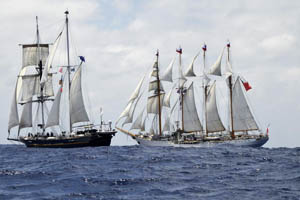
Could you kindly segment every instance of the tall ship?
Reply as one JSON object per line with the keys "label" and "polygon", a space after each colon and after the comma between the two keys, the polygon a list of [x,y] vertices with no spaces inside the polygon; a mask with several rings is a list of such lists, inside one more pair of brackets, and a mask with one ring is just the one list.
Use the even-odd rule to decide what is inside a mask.
{"label": "tall ship", "polygon": [[[49,44],[41,43],[40,38],[38,22],[38,18],[36,18],[36,39],[34,44],[22,44],[22,66],[18,74],[10,110],[8,126],[8,140],[24,143],[28,147],[66,148],[75,147],[98,146],[109,146],[112,138],[116,132],[112,127],[111,122],[105,123],[102,119],[102,113],[100,113],[100,124],[95,124],[89,117],[84,101],[84,91],[82,85],[82,68],[86,67],[85,62],[85,57],[71,54],[70,45],[69,20],[68,18],[69,12],[66,10],[64,26],[53,44]],[[63,62],[55,67],[54,62],[57,57],[62,58]],[[73,55],[76,59],[73,65],[70,58]],[[65,40],[64,45],[61,45],[61,40]],[[63,51],[58,47],[64,46]]]}
{"label": "tall ship", "polygon": [[[240,75],[233,72],[231,65],[230,52],[230,45],[229,41],[222,51],[215,63],[209,68],[206,67],[206,55],[207,47],[205,43],[202,48],[203,56],[203,68],[200,75],[197,76],[194,69],[195,61],[200,58],[201,51],[196,55],[188,67],[184,71],[182,65],[182,48],[176,49],[176,55],[164,72],[160,72],[159,52],[157,50],[154,65],[149,67],[129,99],[127,104],[116,123],[116,128],[120,131],[131,136],[141,145],[152,146],[206,147],[227,144],[242,146],[259,147],[265,144],[268,140],[268,127],[265,133],[261,129],[255,117],[251,107],[246,93],[251,87],[247,81]],[[225,68],[221,68],[224,52],[227,53]],[[178,60],[178,66],[174,65],[176,60]]]}

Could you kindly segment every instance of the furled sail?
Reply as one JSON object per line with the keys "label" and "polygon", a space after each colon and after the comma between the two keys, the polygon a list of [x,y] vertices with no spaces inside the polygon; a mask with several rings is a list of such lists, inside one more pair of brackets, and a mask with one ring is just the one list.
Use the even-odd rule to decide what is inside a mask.
{"label": "furled sail", "polygon": [[217,107],[216,98],[216,82],[214,82],[209,88],[206,100],[206,113],[207,111],[206,118],[206,124],[207,128],[206,128],[208,132],[213,132],[224,131],[225,129],[219,115]]}
{"label": "furled sail", "polygon": [[85,108],[82,94],[81,79],[81,70],[82,64],[81,64],[75,73],[71,83],[70,94],[70,110],[71,124],[73,124],[77,122],[84,122],[89,121],[89,119]]}
{"label": "furled sail", "polygon": [[57,125],[59,125],[59,119],[60,119],[59,115],[60,111],[60,107],[61,93],[62,93],[61,88],[60,88],[57,93],[54,101],[49,114],[48,117],[45,127],[45,128]]}
{"label": "furled sail", "polygon": [[199,56],[200,52],[193,58],[193,59],[191,63],[187,69],[187,70],[184,75],[187,77],[195,77],[196,75],[194,72],[194,63],[197,57]]}
{"label": "furled sail", "polygon": [[22,112],[20,121],[19,128],[20,129],[28,127],[32,127],[32,103],[31,101],[25,104]]}
{"label": "furled sail", "polygon": [[221,76],[222,75],[221,70],[221,63],[224,50],[224,47],[223,49],[217,60],[210,69],[209,73],[208,74],[219,76]]}
{"label": "furled sail", "polygon": [[49,45],[47,44],[39,44],[39,48],[38,49],[38,44],[30,44],[26,45],[22,45],[23,49],[23,62],[22,66],[23,68],[29,66],[37,66],[39,63],[39,49],[40,51],[40,59],[42,60],[42,64],[44,65],[49,54]]}
{"label": "furled sail", "polygon": [[202,131],[203,129],[198,116],[196,107],[195,102],[194,95],[193,82],[188,89],[186,93],[183,98],[183,113],[184,119],[183,117],[184,130],[185,132]]}
{"label": "furled sail", "polygon": [[[18,125],[19,125],[19,120],[17,104],[17,90],[18,80],[15,87],[15,89],[11,104],[10,111],[8,126],[8,131],[10,131],[10,129]],[[19,78],[18,79],[19,81]]]}
{"label": "furled sail", "polygon": [[174,61],[175,63],[175,58],[173,58],[173,59],[162,76],[160,79],[160,80],[164,81],[173,82],[172,76],[172,72]]}
{"label": "furled sail", "polygon": [[232,103],[233,123],[233,130],[236,131],[258,130],[259,128],[250,109],[249,105],[248,105],[243,86],[241,83],[240,77],[238,77],[234,85],[233,90]]}
{"label": "furled sail", "polygon": [[[149,97],[148,96],[147,107],[147,113],[151,113],[158,114],[159,112],[159,100],[158,95],[154,95]],[[160,107],[162,107],[163,103],[164,96],[165,94],[163,93],[161,94],[160,95]]]}
{"label": "furled sail", "polygon": [[[47,82],[49,70],[50,70],[54,56],[61,38],[62,32],[61,32],[55,41],[53,46],[51,50],[45,65],[45,68],[44,68],[41,80],[41,83],[42,85]],[[51,76],[50,78],[52,78]]]}

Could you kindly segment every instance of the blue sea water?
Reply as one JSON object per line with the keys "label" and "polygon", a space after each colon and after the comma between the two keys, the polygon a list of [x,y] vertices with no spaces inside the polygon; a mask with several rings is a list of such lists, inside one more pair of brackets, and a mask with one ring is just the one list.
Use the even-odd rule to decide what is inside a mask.
{"label": "blue sea water", "polygon": [[252,148],[228,146],[209,148],[187,148],[127,146],[123,147],[114,146],[108,147],[64,149],[45,149],[29,148],[19,145],[0,145],[0,199],[73,199],[77,200],[88,199],[177,199],[287,199],[300,199],[300,148]]}

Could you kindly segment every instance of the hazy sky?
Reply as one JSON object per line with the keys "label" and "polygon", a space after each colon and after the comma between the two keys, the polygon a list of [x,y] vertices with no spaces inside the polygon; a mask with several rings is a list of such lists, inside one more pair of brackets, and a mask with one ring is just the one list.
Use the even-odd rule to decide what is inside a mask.
{"label": "hazy sky", "polygon": [[[187,66],[205,41],[208,46],[207,61],[209,65],[213,64],[228,38],[231,42],[232,58],[232,65],[235,71],[243,75],[250,83],[253,89],[248,92],[254,111],[263,128],[270,124],[270,139],[265,147],[291,147],[300,146],[300,92],[300,68],[299,64],[300,52],[299,48],[300,22],[300,0],[268,0],[264,1],[258,0],[247,1],[237,0],[218,1],[210,0],[203,1],[185,0],[87,0],[83,1],[69,0],[28,0],[24,1],[10,0],[0,2],[0,22],[1,26],[0,37],[0,65],[2,73],[0,73],[0,93],[2,97],[0,101],[0,126],[1,130],[0,143],[6,143],[9,108],[12,96],[17,74],[21,66],[21,49],[17,44],[34,42],[35,33],[35,16],[39,16],[40,29],[42,41],[53,43],[63,23],[65,9],[69,10],[72,35],[78,54],[86,57],[88,67],[85,80],[88,86],[90,99],[94,109],[104,108],[105,118],[115,121],[124,108],[130,95],[148,66],[153,64],[156,49],[160,49],[160,64],[166,67],[175,54],[175,50],[180,44],[183,49],[183,64]],[[112,144],[135,144],[132,140],[120,132],[114,139]],[[194,67],[201,66],[199,61]]]}

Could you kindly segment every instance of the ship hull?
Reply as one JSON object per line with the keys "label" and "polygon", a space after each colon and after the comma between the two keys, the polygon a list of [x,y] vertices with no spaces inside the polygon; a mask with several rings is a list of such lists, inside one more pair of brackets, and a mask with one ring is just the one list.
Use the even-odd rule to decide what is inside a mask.
{"label": "ship hull", "polygon": [[221,145],[225,145],[227,144],[236,146],[255,147],[260,147],[264,145],[268,140],[268,136],[263,136],[258,138],[244,139],[239,139],[219,141],[202,141],[191,143],[185,143],[177,144],[172,141],[155,140],[151,140],[137,137],[135,138],[139,145],[146,146],[163,146],[182,147],[212,147]]}
{"label": "ship hull", "polygon": [[79,135],[67,137],[56,137],[34,138],[22,138],[18,141],[24,143],[27,147],[46,148],[68,148],[87,147],[108,146],[110,146],[112,137],[115,135],[116,131],[110,131],[106,132],[100,132],[94,133],[90,135]]}

